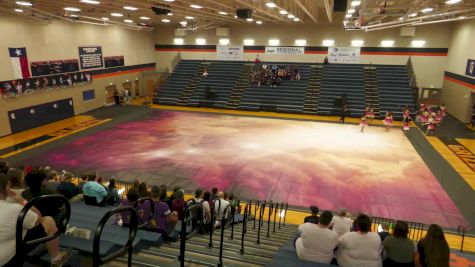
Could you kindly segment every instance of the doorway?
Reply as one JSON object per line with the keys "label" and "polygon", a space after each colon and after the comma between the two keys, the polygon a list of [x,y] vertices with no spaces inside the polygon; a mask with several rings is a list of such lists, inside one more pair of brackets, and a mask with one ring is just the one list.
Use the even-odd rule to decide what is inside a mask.
{"label": "doorway", "polygon": [[135,80],[134,82],[134,86],[135,96],[138,97],[141,95],[139,84],[139,80]]}
{"label": "doorway", "polygon": [[110,105],[115,104],[115,97],[114,99],[116,88],[117,88],[115,84],[114,85],[110,85],[105,87],[106,93],[106,105]]}

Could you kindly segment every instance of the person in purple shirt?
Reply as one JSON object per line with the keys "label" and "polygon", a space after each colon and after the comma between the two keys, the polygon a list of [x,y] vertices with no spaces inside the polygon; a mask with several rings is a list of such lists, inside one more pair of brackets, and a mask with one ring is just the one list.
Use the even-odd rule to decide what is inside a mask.
{"label": "person in purple shirt", "polygon": [[[135,188],[131,188],[127,193],[125,198],[121,201],[120,206],[124,207],[129,206],[129,207],[133,207],[134,203],[138,200],[138,193],[136,189]],[[120,214],[120,218],[118,218],[119,222],[118,225],[122,224],[122,226],[129,226],[130,222],[130,216],[129,212],[121,212]],[[143,215],[143,211],[140,205],[136,209],[139,216],[139,224],[142,223]],[[120,222],[121,219],[121,224]]]}
{"label": "person in purple shirt", "polygon": [[[147,229],[151,231],[155,231],[160,233],[166,237],[170,235],[174,231],[176,224],[178,221],[178,213],[175,211],[171,212],[167,204],[160,200],[160,195],[163,195],[163,192],[161,192],[159,187],[154,186],[151,191],[151,197],[154,201],[154,212],[152,220],[150,220]],[[150,210],[149,206],[149,202],[145,202],[142,208],[146,211]]]}

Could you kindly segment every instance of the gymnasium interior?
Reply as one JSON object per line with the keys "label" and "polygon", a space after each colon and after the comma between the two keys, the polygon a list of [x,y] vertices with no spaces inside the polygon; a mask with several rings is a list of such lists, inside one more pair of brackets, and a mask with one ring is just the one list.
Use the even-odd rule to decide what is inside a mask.
{"label": "gymnasium interior", "polygon": [[[0,0],[0,177],[11,177],[0,187],[0,203],[21,197],[17,215],[10,218],[0,207],[0,233],[13,226],[0,240],[0,250],[11,253],[0,256],[0,266],[197,266],[351,266],[432,266],[475,267],[475,0],[81,0]],[[387,265],[391,255],[382,236],[374,264],[345,262],[340,256],[346,234],[361,232],[360,220],[369,219],[369,235],[385,232],[397,239],[401,222],[407,227],[406,237],[413,246],[410,265]],[[310,215],[322,221],[310,227],[322,227],[335,236],[335,228],[324,223],[328,216],[349,218],[354,225],[338,239],[340,245],[331,248],[331,261],[308,260],[299,251],[299,239],[305,240],[302,225]],[[53,200],[61,202],[60,217],[54,217],[56,230],[39,240],[25,241],[25,222],[37,210],[38,219],[48,217],[39,206]],[[441,229],[448,252],[446,259],[435,257],[440,265],[420,258],[420,249],[435,226]],[[105,187],[109,198],[113,187],[119,198],[115,203],[103,203],[80,188],[91,181]],[[52,192],[25,198],[35,182],[27,176],[43,177],[39,186]],[[157,228],[168,214],[178,214],[177,220],[166,234]],[[50,249],[53,241],[67,257],[57,263]],[[72,184],[78,191],[70,198],[60,190],[62,182]],[[132,201],[129,193],[144,189],[144,194]],[[168,211],[162,215],[157,212],[163,203]],[[197,200],[204,192],[206,205]],[[183,201],[178,209],[171,199]],[[432,258],[426,247],[425,258]],[[15,186],[11,178],[18,173]]]}

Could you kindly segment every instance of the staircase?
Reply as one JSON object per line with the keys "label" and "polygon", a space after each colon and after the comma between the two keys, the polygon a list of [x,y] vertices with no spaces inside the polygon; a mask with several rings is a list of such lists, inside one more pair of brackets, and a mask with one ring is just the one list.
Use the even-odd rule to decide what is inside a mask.
{"label": "staircase", "polygon": [[242,70],[240,77],[235,84],[235,85],[228,99],[226,106],[226,108],[231,109],[237,109],[244,93],[245,93],[246,89],[250,83],[252,68],[253,70],[253,65],[251,64],[245,64]]}
{"label": "staircase", "polygon": [[201,62],[194,61],[190,61],[182,60],[177,64],[175,69],[167,79],[164,85],[159,89],[157,96],[153,100],[154,104],[172,105],[176,105],[184,89],[190,81],[190,77],[192,77],[196,74]]}
{"label": "staircase", "polygon": [[182,92],[180,96],[177,101],[177,105],[182,106],[187,106],[190,98],[193,93],[195,90],[198,84],[201,80],[203,78],[202,73],[203,75],[204,68],[209,64],[203,63],[201,63],[191,80],[190,80],[185,88]]}
{"label": "staircase", "polygon": [[365,105],[368,106],[372,107],[374,111],[375,117],[378,117],[379,113],[379,102],[378,87],[376,73],[376,68],[374,67],[365,67],[364,70],[365,95]]}
{"label": "staircase", "polygon": [[[297,225],[279,225],[277,220],[274,226],[273,219],[277,213],[271,215],[272,219],[270,224],[268,220],[263,220],[259,228],[259,220],[250,220],[245,223],[246,227],[244,241],[242,243],[243,223],[234,224],[234,228],[230,225],[225,228],[223,237],[222,266],[239,267],[251,267],[270,266],[276,254],[283,245],[293,239],[297,231]],[[219,266],[220,245],[221,235],[221,229],[214,229],[210,247],[210,234],[197,234],[186,241],[185,260],[185,266],[195,267],[206,266]],[[180,266],[179,256],[180,254],[180,241],[176,242],[165,242],[159,245],[155,244],[151,244],[135,252],[132,258],[132,266],[144,267],[153,266]],[[116,267],[127,266],[127,256],[125,255],[116,259],[105,266]]]}
{"label": "staircase", "polygon": [[312,65],[310,68],[310,77],[308,81],[307,92],[303,109],[303,114],[316,114],[317,110],[322,76],[322,66]]}

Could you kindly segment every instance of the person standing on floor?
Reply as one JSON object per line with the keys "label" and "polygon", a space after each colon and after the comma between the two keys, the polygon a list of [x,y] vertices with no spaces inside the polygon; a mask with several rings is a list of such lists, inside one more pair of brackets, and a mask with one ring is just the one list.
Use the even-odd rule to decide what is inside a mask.
{"label": "person standing on floor", "polygon": [[384,120],[383,121],[383,122],[386,126],[386,131],[389,131],[390,127],[394,126],[393,125],[393,116],[391,112],[387,112]]}
{"label": "person standing on floor", "polygon": [[348,115],[348,111],[349,113],[348,106],[346,105],[342,105],[342,107],[340,113],[340,117],[339,122],[344,123],[345,121],[345,119]]}

